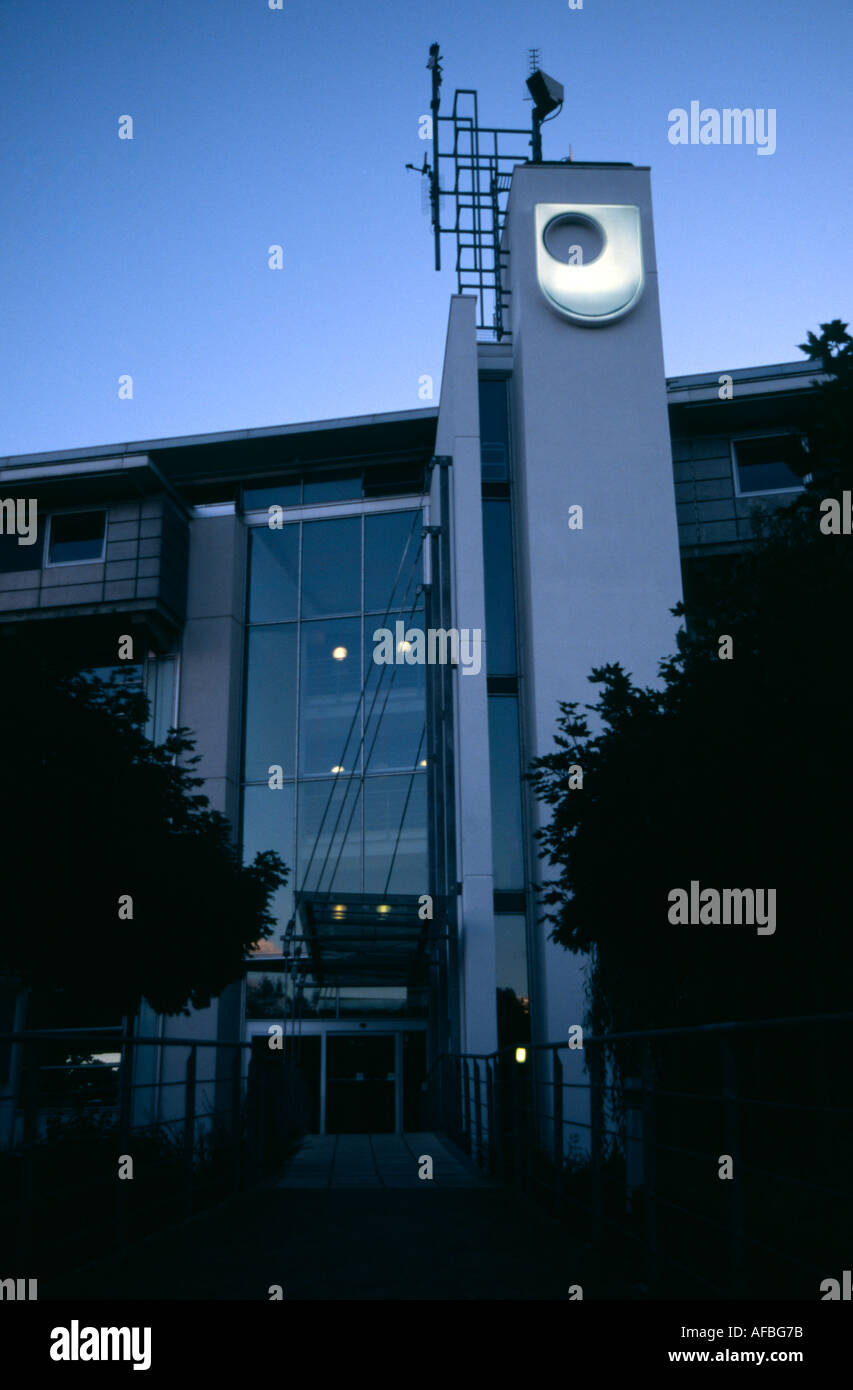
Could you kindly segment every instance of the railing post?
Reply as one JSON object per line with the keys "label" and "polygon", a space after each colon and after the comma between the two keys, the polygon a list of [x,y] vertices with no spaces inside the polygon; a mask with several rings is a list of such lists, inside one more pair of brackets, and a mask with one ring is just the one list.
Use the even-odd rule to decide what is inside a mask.
{"label": "railing post", "polygon": [[232,1156],[232,1182],[235,1189],[240,1189],[242,1176],[242,1165],[241,1161],[243,1137],[242,1130],[242,1047],[236,1043],[233,1053],[231,1079],[231,1134]]}
{"label": "railing post", "polygon": [[486,1061],[486,1095],[488,1135],[487,1139],[488,1167],[490,1175],[494,1176],[496,1171],[497,1155],[497,1138],[495,1129],[496,1121],[494,1059],[490,1056]]}
{"label": "railing post", "polygon": [[470,1095],[468,1058],[461,1058],[463,1089],[463,1129],[464,1147],[470,1155],[472,1151],[470,1117]]}
{"label": "railing post", "polygon": [[727,1225],[729,1257],[730,1296],[739,1297],[744,1290],[744,1251],[745,1247],[744,1190],[740,1165],[741,1158],[737,1063],[734,1041],[730,1033],[726,1032],[721,1035],[725,1150],[732,1158],[733,1178],[725,1182],[728,1213]]}
{"label": "railing post", "polygon": [[479,1167],[483,1167],[483,1147],[480,1076],[480,1060],[476,1057],[473,1061],[474,1077],[474,1098],[476,1145],[476,1160]]}
{"label": "railing post", "polygon": [[498,1106],[498,1121],[500,1141],[500,1176],[503,1182],[508,1182],[511,1177],[510,1148],[512,1141],[512,1108],[511,1075],[508,1073],[505,1054],[499,1052],[496,1061],[497,1094]]}
{"label": "railing post", "polygon": [[[642,1112],[642,1080],[640,1076],[633,1074],[623,1076],[623,1120],[621,1127],[625,1156],[625,1210],[629,1213],[635,1211],[639,1200],[638,1195],[644,1188],[644,1154],[642,1140],[643,1119]],[[631,1061],[632,1071],[635,1064]]]}
{"label": "railing post", "polygon": [[260,1159],[263,1137],[263,1121],[260,1071],[258,1058],[253,1048],[249,1053],[246,1106],[247,1120],[247,1162],[248,1180],[251,1185],[257,1182],[261,1170]]}
{"label": "railing post", "polygon": [[601,1241],[603,1233],[604,1215],[603,1174],[604,1139],[603,1130],[603,1059],[600,1043],[589,1044],[587,1057],[590,1080],[590,1107],[591,1183],[592,1214],[593,1222],[593,1238],[597,1244]]}
{"label": "railing post", "polygon": [[[128,1153],[131,1131],[133,1072],[133,1046],[131,1040],[134,1019],[130,1018],[125,1021],[119,1081],[118,1143],[120,1156]],[[117,1249],[122,1250],[126,1247],[128,1239],[128,1208],[129,1198],[128,1179],[119,1179],[116,1173],[113,1178],[116,1183],[114,1213],[114,1242]]]}
{"label": "railing post", "polygon": [[523,1113],[521,1103],[521,1080],[520,1069],[522,1064],[518,1063],[513,1055],[508,1054],[510,1070],[510,1118],[512,1137],[513,1165],[513,1181],[521,1185],[523,1176],[522,1165],[522,1133]]}
{"label": "railing post", "polygon": [[461,1103],[461,1077],[459,1069],[459,1058],[457,1054],[450,1054],[447,1059],[446,1090],[445,1105],[448,1131],[459,1143],[460,1125],[459,1119]]}
{"label": "railing post", "polygon": [[559,1202],[562,1196],[563,1156],[563,1070],[558,1047],[553,1049],[553,1069],[552,1073],[553,1089],[553,1160],[555,1172],[555,1191]]}
{"label": "railing post", "polygon": [[651,1044],[645,1042],[642,1051],[642,1127],[644,1182],[644,1197],[647,1259],[647,1281],[650,1293],[654,1294],[658,1285],[657,1206],[656,1157],[656,1101],[655,1086],[656,1080],[653,1050]]}
{"label": "railing post", "polygon": [[29,1269],[33,1256],[32,1222],[33,1212],[33,1165],[34,1151],[38,1138],[38,1102],[41,1076],[39,1067],[40,1045],[37,1040],[27,1040],[22,1045],[22,1050],[19,1094],[23,1117],[22,1145],[19,1157],[18,1209],[17,1213],[16,1256],[20,1270]]}
{"label": "railing post", "polygon": [[192,1214],[193,1196],[192,1192],[195,1125],[195,1116],[196,1058],[196,1047],[194,1044],[190,1049],[186,1067],[183,1144],[184,1172],[184,1195],[186,1216]]}

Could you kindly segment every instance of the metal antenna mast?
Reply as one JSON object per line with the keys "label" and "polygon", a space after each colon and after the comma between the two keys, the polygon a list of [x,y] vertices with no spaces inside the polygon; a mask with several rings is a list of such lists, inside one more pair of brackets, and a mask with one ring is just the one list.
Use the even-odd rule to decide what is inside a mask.
{"label": "metal antenna mast", "polygon": [[[530,50],[531,71],[526,84],[533,100],[532,129],[484,127],[479,123],[478,94],[475,89],[456,89],[450,115],[440,115],[441,57],[438,43],[431,44],[427,66],[431,74],[432,164],[425,157],[422,169],[410,163],[406,166],[429,179],[429,199],[434,241],[435,270],[441,270],[441,235],[448,234],[455,236],[458,293],[475,292],[478,303],[477,330],[501,339],[508,334],[509,292],[503,283],[505,270],[500,245],[513,166],[542,160],[541,124],[562,107],[563,87],[539,68],[539,50]],[[442,125],[450,126],[453,139],[448,150],[439,148]],[[447,188],[441,186],[442,163],[452,165],[452,184]],[[453,220],[442,225],[442,200],[451,199]],[[519,137],[526,139],[523,149]]]}

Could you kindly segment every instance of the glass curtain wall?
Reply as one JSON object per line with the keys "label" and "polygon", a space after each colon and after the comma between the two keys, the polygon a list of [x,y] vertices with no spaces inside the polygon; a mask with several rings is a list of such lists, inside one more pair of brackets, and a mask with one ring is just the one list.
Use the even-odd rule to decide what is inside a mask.
{"label": "glass curtain wall", "polygon": [[[326,893],[419,893],[427,880],[427,836],[424,666],[406,663],[405,630],[423,625],[420,558],[422,511],[410,508],[287,522],[279,529],[255,525],[250,535],[244,723],[243,850],[247,862],[259,849],[277,849],[291,873],[272,905],[279,926],[275,937],[258,945],[256,957],[281,955],[281,935],[293,913],[295,889]],[[283,976],[250,977],[249,1016],[282,1016]],[[308,981],[303,991],[301,1015],[337,1016],[352,1009],[346,990],[322,990]],[[365,1012],[399,1011],[403,998],[361,988]],[[375,663],[376,632],[386,626],[393,636],[394,665]],[[398,641],[397,622],[405,631]]]}

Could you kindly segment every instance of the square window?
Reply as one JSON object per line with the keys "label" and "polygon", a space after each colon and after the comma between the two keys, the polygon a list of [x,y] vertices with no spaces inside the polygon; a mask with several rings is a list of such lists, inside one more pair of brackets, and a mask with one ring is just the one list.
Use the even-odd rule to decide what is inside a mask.
{"label": "square window", "polygon": [[509,428],[506,378],[480,378],[479,387],[480,437],[482,478],[490,480],[504,480],[509,478]]}
{"label": "square window", "polygon": [[791,466],[802,454],[799,437],[790,434],[733,441],[737,486],[739,495],[802,488],[802,478],[796,474]]}
{"label": "square window", "polygon": [[96,562],[104,559],[106,511],[85,512],[54,515],[50,518],[50,530],[48,554],[48,564]]}

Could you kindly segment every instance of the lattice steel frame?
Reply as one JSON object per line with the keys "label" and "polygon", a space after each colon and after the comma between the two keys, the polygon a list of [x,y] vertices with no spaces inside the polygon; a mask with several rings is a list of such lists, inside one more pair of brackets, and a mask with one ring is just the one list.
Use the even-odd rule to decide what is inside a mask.
{"label": "lattice steel frame", "polygon": [[[505,285],[500,243],[513,167],[530,161],[531,130],[480,126],[476,89],[456,89],[451,115],[439,115],[441,75],[439,45],[431,45],[429,66],[432,76],[433,163],[423,171],[429,176],[431,220],[434,232],[436,271],[441,269],[441,234],[455,236],[458,293],[475,292],[478,301],[477,330],[501,339],[509,335],[507,320],[510,293]],[[501,149],[499,137],[525,138],[526,152],[510,152]],[[453,199],[454,214],[452,222],[441,224],[441,199]],[[449,188],[440,187],[441,161],[452,164],[453,180]],[[452,130],[451,147],[446,151],[440,150],[439,135],[443,124]]]}

